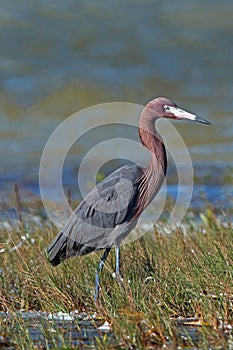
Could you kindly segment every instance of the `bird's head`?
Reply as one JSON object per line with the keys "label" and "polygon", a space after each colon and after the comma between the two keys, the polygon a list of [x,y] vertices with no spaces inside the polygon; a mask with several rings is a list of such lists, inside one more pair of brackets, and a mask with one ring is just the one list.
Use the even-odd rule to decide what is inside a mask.
{"label": "bird's head", "polygon": [[183,119],[187,119],[193,121],[199,122],[205,124],[211,124],[210,122],[196,115],[186,111],[177,106],[174,102],[167,98],[163,97],[158,97],[149,102],[147,106],[150,110],[151,113],[158,117],[162,117],[167,118],[180,120]]}

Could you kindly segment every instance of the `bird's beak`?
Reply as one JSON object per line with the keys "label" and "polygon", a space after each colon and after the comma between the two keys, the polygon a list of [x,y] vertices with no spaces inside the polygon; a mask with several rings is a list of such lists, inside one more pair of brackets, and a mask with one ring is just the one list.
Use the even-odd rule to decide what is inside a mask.
{"label": "bird's beak", "polygon": [[205,124],[211,125],[211,123],[203,118],[200,117],[194,114],[188,112],[179,108],[180,107],[171,107],[169,112],[173,114],[177,119],[187,119],[193,121],[199,122]]}
{"label": "bird's beak", "polygon": [[212,125],[212,123],[207,120],[205,120],[205,119],[198,116],[195,116],[195,117],[194,121],[205,124],[210,125]]}

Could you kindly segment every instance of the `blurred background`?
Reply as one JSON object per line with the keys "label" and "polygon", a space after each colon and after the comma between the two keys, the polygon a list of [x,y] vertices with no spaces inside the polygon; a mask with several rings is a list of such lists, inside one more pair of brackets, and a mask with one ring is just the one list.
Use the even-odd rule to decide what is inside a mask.
{"label": "blurred background", "polygon": [[178,0],[116,1],[88,0],[78,1],[74,0],[30,1],[0,0],[0,116],[1,120],[0,137],[0,159],[1,163],[0,184],[0,193],[5,196],[12,188],[12,183],[17,182],[26,190],[38,193],[38,173],[40,157],[48,137],[59,123],[73,113],[85,107],[104,102],[123,101],[144,104],[153,97],[160,96],[170,97],[179,105],[213,122],[213,127],[193,126],[188,123],[175,123],[189,148],[195,168],[196,183],[208,185],[203,189],[210,200],[222,198],[223,204],[228,194],[227,205],[232,206],[233,160],[233,125],[232,121],[233,101],[233,47],[232,43],[233,23],[233,4],[232,0],[192,1]]}

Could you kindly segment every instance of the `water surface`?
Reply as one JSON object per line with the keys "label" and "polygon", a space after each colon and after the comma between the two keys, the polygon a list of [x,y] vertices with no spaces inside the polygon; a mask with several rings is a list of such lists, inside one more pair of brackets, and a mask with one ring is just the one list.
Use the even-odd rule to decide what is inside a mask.
{"label": "water surface", "polygon": [[[182,123],[175,124],[189,149],[194,163],[200,174],[204,168],[212,175],[213,166],[230,169],[233,163],[233,125],[232,121],[233,99],[232,68],[233,64],[232,27],[233,4],[231,0],[205,2],[199,0],[192,2],[181,0],[174,2],[168,0],[155,2],[151,0],[145,2],[103,1],[89,1],[44,2],[37,3],[24,0],[19,2],[11,1],[0,1],[0,23],[1,27],[0,36],[1,49],[0,66],[0,114],[1,121],[0,140],[0,153],[1,165],[0,182],[4,197],[10,183],[17,182],[38,193],[38,171],[41,154],[48,138],[56,126],[69,115],[85,107],[104,102],[117,101],[127,101],[144,105],[149,99],[161,95],[171,97],[180,105],[208,119],[213,123],[212,127]],[[73,181],[74,171],[77,167],[80,154],[75,153],[70,156],[67,166],[65,183],[68,185]],[[109,123],[114,121],[113,116],[109,115]],[[220,185],[225,186],[224,177]],[[211,193],[212,189],[207,188],[207,193]],[[216,185],[220,177],[217,173]],[[226,186],[232,185],[232,181],[228,182]],[[215,196],[219,193],[216,186]],[[229,191],[227,187],[222,192]],[[228,180],[231,174],[229,169]]]}

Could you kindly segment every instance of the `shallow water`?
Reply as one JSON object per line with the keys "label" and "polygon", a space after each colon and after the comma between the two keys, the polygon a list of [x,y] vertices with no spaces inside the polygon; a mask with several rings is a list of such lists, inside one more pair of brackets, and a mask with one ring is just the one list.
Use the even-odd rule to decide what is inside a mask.
{"label": "shallow water", "polygon": [[[97,314],[89,315],[76,312],[69,314],[60,312],[56,314],[52,314],[44,312],[32,312],[20,311],[16,313],[10,313],[0,312],[0,319],[4,327],[8,326],[8,330],[4,332],[4,337],[0,335],[0,346],[9,349],[13,349],[16,341],[18,346],[25,346],[23,334],[27,328],[27,345],[33,346],[37,348],[53,348],[69,346],[87,349],[92,349],[98,347],[98,339],[102,340],[110,348],[125,348],[124,344],[116,340],[111,326],[102,319],[98,319]],[[155,349],[173,349],[179,346],[180,349],[201,349],[206,347],[206,341],[201,331],[202,323],[196,318],[179,318],[173,322],[176,329],[174,338],[167,338],[167,341],[162,345],[157,345]],[[228,325],[224,325],[221,329],[222,331],[227,330],[225,337],[231,339],[232,326]],[[218,344],[211,344],[211,349],[219,349]],[[11,329],[17,337],[11,336]],[[147,348],[151,348],[149,344]],[[155,344],[152,343],[154,348]]]}
{"label": "shallow water", "polygon": [[[95,338],[103,338],[104,334],[107,334],[109,344],[116,344],[116,341],[110,328],[106,329],[100,328],[103,324],[103,320],[98,319],[94,316],[89,316],[85,314],[78,314],[78,313],[71,315],[62,313],[54,314],[55,315],[43,312],[20,312],[13,314],[1,312],[0,317],[3,324],[9,324],[9,328],[12,328],[12,332],[17,332],[18,335],[16,338],[8,336],[0,340],[0,344],[5,343],[5,348],[11,348],[18,336],[17,345],[20,346],[20,337],[24,342],[23,331],[24,327],[27,327],[28,331],[28,339],[32,344],[38,348],[46,346],[49,348],[60,347],[66,345],[78,347],[82,346],[82,348],[88,349],[92,348],[97,343]],[[23,329],[21,331],[21,325],[24,323]]]}
{"label": "shallow water", "polygon": [[[194,169],[194,184],[191,201],[188,209],[198,215],[210,206],[215,210],[216,214],[221,215],[225,213],[225,220],[232,220],[233,199],[232,172],[232,167],[212,166],[204,170],[198,164]],[[15,184],[15,180],[11,178],[6,179],[0,179],[0,221],[10,221],[18,220],[18,214],[16,208],[16,201],[14,189]],[[20,183],[19,192],[22,203],[21,210],[23,217],[27,221],[26,216],[32,215],[31,220],[29,217],[29,222],[40,221],[42,218],[36,218],[38,214],[35,204],[40,198],[40,190],[37,182],[31,181],[24,181]],[[165,189],[163,186],[160,192],[161,197],[171,198],[173,202],[177,200],[178,191],[182,199],[190,194],[190,185],[185,183],[179,183],[175,169],[172,165],[168,170],[167,183]],[[66,195],[70,189],[72,202],[78,202],[82,197],[79,191],[76,179],[75,171],[72,166],[71,169],[67,169],[68,176],[65,176],[64,187]],[[54,214],[57,209],[57,216],[64,209],[60,204],[60,200],[57,195],[56,188],[50,187],[48,191],[54,204]],[[153,206],[153,210],[148,209],[142,222],[154,223],[155,219],[155,215],[156,207]],[[39,210],[40,215],[47,217],[44,211]],[[107,171],[112,172],[112,166]]]}
{"label": "shallow water", "polygon": [[[38,170],[41,153],[50,134],[59,123],[72,113],[97,103],[113,101],[128,101],[144,105],[150,98],[160,95],[169,96],[182,106],[212,121],[213,127],[209,128],[187,124],[175,124],[182,135],[190,151],[194,162],[200,162],[205,166],[215,163],[222,165],[233,164],[232,87],[232,25],[233,3],[229,0],[221,2],[213,0],[210,5],[201,1],[189,2],[182,0],[174,2],[169,0],[157,2],[150,0],[146,2],[135,1],[133,7],[130,2],[92,1],[41,2],[37,4],[24,0],[19,3],[1,1],[0,22],[1,26],[0,37],[1,47],[0,70],[0,115],[1,121],[0,140],[1,180],[12,178],[16,181],[36,183],[38,179]],[[113,121],[109,115],[109,122]]]}

